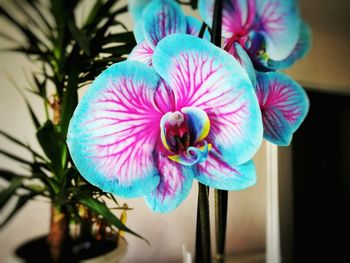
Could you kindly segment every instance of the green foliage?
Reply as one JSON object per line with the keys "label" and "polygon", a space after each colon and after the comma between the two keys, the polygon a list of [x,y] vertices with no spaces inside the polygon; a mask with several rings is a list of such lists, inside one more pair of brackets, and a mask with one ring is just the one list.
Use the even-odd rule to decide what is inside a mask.
{"label": "green foliage", "polygon": [[[79,217],[78,205],[83,205],[113,226],[127,232],[140,236],[122,224],[106,205],[102,197],[108,198],[114,201],[117,208],[121,208],[112,195],[103,192],[84,180],[72,163],[65,141],[70,119],[78,102],[78,89],[89,83],[109,65],[124,60],[123,55],[128,54],[136,44],[132,32],[128,32],[123,24],[118,20],[118,16],[127,11],[126,6],[119,7],[119,2],[115,0],[95,0],[93,6],[84,19],[83,24],[77,22],[76,15],[77,9],[83,1],[77,0],[49,0],[45,1],[31,0],[15,0],[0,4],[0,17],[7,22],[0,26],[12,25],[21,35],[24,41],[18,41],[4,32],[0,32],[0,37],[12,43],[7,50],[24,54],[39,68],[32,76],[31,91],[42,99],[46,120],[39,120],[25,98],[25,102],[36,130],[36,137],[44,155],[40,154],[32,149],[29,145],[1,130],[0,135],[32,155],[31,161],[14,153],[0,149],[1,154],[17,162],[27,170],[26,175],[20,175],[12,171],[4,169],[0,170],[0,212],[11,199],[15,199],[16,204],[0,225],[1,229],[27,202],[39,196],[49,199],[56,206],[66,206],[72,217]],[[55,90],[53,94],[49,94],[48,86],[53,86]],[[119,33],[111,31],[114,27]]]}

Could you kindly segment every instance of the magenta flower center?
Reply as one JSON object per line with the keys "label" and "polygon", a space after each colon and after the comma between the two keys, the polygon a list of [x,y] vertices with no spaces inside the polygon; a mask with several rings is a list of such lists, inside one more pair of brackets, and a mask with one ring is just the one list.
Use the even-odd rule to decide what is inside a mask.
{"label": "magenta flower center", "polygon": [[193,107],[187,107],[178,111],[166,113],[162,118],[161,123],[161,137],[163,146],[171,153],[167,155],[170,159],[185,165],[191,165],[195,163],[203,161],[207,158],[207,154],[210,149],[211,145],[204,140],[209,133],[210,125],[209,119],[206,113],[201,109]]}
{"label": "magenta flower center", "polygon": [[166,121],[165,125],[166,133],[165,135],[166,141],[168,145],[174,153],[178,153],[182,151],[187,149],[190,146],[191,138],[190,128],[185,120],[186,116],[179,111],[178,111],[171,113],[170,118]]}

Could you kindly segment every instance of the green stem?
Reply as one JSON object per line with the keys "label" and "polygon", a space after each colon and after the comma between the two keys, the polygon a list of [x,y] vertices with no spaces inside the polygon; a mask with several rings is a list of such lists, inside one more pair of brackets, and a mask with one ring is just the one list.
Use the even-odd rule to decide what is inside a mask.
{"label": "green stem", "polygon": [[211,253],[210,230],[209,207],[208,192],[208,188],[204,185],[200,183],[199,182],[198,197],[199,222],[200,232],[200,237],[201,245],[199,253],[196,256],[196,262],[206,263],[210,263],[211,261]]}
{"label": "green stem", "polygon": [[216,262],[219,263],[224,263],[225,249],[226,230],[227,214],[228,192],[224,190],[221,190],[215,189],[215,197],[214,195],[215,203],[215,219],[216,241]]}

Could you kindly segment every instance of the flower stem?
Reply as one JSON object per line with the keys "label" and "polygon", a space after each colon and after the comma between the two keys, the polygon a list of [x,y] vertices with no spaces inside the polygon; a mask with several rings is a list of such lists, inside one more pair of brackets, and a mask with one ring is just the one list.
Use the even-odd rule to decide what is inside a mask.
{"label": "flower stem", "polygon": [[[196,252],[196,262],[207,263],[211,263],[211,251],[210,230],[209,207],[208,192],[209,194],[208,187],[200,183],[199,182],[198,195],[198,202],[197,225],[197,229]],[[198,238],[199,233],[200,234],[199,241]],[[199,222],[198,219],[198,214],[199,216]],[[198,233],[198,228],[200,230]]]}
{"label": "flower stem", "polygon": [[[223,190],[219,190],[215,189],[215,218],[216,240],[216,261],[219,263],[224,263],[225,244],[226,230],[227,214],[227,210],[228,192]],[[223,0],[215,0],[214,7],[212,28],[211,37],[211,41],[215,46],[221,47],[222,18]]]}
{"label": "flower stem", "polygon": [[198,263],[202,262],[201,243],[202,245],[201,227],[200,213],[199,202],[199,192],[198,194],[197,210],[196,223],[196,236],[195,253],[195,262]]}
{"label": "flower stem", "polygon": [[222,190],[215,189],[215,197],[214,195],[215,203],[215,218],[216,240],[216,262],[219,263],[224,263],[225,247],[226,228],[227,216],[228,191]]}
{"label": "flower stem", "polygon": [[223,0],[215,0],[214,8],[213,19],[211,35],[211,42],[215,45],[219,47],[221,47],[221,42],[222,22],[222,14]]}

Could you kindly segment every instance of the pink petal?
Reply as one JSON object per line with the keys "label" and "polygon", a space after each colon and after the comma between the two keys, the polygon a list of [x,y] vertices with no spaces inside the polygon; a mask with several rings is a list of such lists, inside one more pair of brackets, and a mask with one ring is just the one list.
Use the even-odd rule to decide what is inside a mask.
{"label": "pink petal", "polygon": [[152,193],[148,194],[145,198],[147,203],[151,208],[152,210],[160,212],[168,212],[178,207],[188,195],[191,188],[194,175],[192,166],[185,166],[181,164],[171,160],[166,156],[162,154],[159,150],[156,150],[155,157],[155,163],[158,170],[160,174],[160,182],[157,188]]}
{"label": "pink petal", "polygon": [[212,149],[209,153],[208,159],[204,162],[197,165],[198,169],[198,174],[194,177],[199,181],[204,184],[217,189],[228,190],[241,190],[253,186],[256,182],[256,172],[254,164],[252,161],[250,161],[244,164],[236,166],[228,164],[227,162],[223,161],[221,154],[219,153],[217,149]]}
{"label": "pink petal", "polygon": [[262,127],[261,114],[255,93],[248,75],[238,62],[229,54],[204,40],[188,35],[178,35],[169,36],[161,41],[156,48],[153,58],[153,65],[158,73],[167,81],[174,91],[176,110],[180,110],[185,107],[197,107],[205,111],[209,118],[211,127],[209,135],[213,141],[209,142],[220,147],[223,154],[230,162],[240,164],[249,160],[259,147],[262,139]]}
{"label": "pink petal", "polygon": [[152,65],[152,56],[154,51],[154,47],[150,46],[147,42],[148,41],[144,41],[139,44],[135,46],[135,47],[132,51],[128,57],[128,60],[138,61],[150,66]]}
{"label": "pink petal", "polygon": [[98,76],[79,104],[70,123],[68,138],[69,149],[74,162],[83,176],[93,184],[98,186],[105,191],[109,191],[121,196],[128,197],[141,196],[152,191],[158,185],[159,175],[154,163],[153,154],[155,144],[160,132],[160,120],[163,114],[154,104],[154,95],[159,82],[159,76],[150,67],[138,62],[127,61],[115,64]]}

